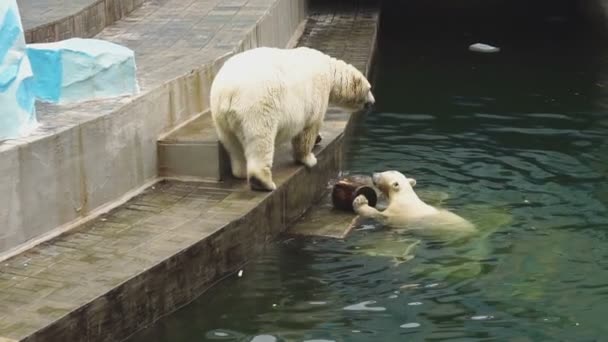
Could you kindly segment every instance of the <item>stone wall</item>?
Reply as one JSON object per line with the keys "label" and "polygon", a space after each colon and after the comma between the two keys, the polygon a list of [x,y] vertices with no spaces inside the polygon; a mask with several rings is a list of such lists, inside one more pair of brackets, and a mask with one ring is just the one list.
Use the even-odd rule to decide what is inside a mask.
{"label": "stone wall", "polygon": [[[211,4],[210,21],[221,28],[203,49],[197,45],[202,28],[189,27],[177,37],[173,31],[163,31],[167,23],[155,28],[155,22],[146,22],[150,11],[159,10],[148,6],[141,7],[141,22],[135,23],[143,26],[151,37],[134,39],[128,33],[115,39],[149,45],[162,41],[179,40],[182,51],[176,48],[162,54],[139,55],[138,67],[147,66],[149,70],[138,70],[143,89],[141,96],[99,102],[93,101],[75,105],[57,106],[40,106],[38,110],[43,127],[38,133],[23,139],[0,143],[0,228],[0,259],[8,257],[59,234],[116,205],[147,186],[158,178],[157,141],[160,136],[208,108],[208,94],[213,77],[227,57],[235,52],[259,46],[285,46],[307,16],[307,0],[205,1],[173,0],[174,3],[194,4],[181,10],[190,12],[193,6]],[[100,36],[104,38],[109,37],[120,25],[104,30]],[[178,11],[171,7],[167,12]],[[233,5],[241,3],[243,8]]]}

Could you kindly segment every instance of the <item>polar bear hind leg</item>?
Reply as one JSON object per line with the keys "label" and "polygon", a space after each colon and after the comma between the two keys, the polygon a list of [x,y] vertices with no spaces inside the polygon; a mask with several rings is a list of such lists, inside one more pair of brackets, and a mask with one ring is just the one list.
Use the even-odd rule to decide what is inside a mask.
{"label": "polar bear hind leg", "polygon": [[247,179],[247,166],[244,151],[242,146],[235,134],[221,126],[222,125],[217,125],[218,138],[228,153],[229,154],[232,174],[235,178],[242,179]]}
{"label": "polar bear hind leg", "polygon": [[243,142],[245,153],[247,173],[247,178],[250,186],[253,190],[272,191],[276,189],[276,184],[273,182],[271,169],[273,163],[275,142],[276,134],[274,130],[270,134],[250,136],[246,136]]}
{"label": "polar bear hind leg", "polygon": [[314,124],[306,128],[292,139],[293,156],[296,162],[303,163],[306,167],[311,168],[317,164],[317,160],[312,151],[319,136],[320,125]]}

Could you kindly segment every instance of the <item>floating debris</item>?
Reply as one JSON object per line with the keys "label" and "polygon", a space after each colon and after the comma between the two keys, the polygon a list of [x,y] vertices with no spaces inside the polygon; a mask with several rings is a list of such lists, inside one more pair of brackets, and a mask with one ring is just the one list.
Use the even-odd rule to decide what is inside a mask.
{"label": "floating debris", "polygon": [[482,43],[476,43],[469,46],[469,50],[474,52],[487,53],[495,53],[500,51],[500,48],[486,44]]}
{"label": "floating debris", "polygon": [[376,229],[376,226],[369,224],[363,224],[361,228],[356,229],[357,231],[374,230]]}
{"label": "floating debris", "polygon": [[364,301],[364,302],[348,306],[343,308],[344,310],[353,311],[385,311],[386,309],[387,308],[381,307],[370,307],[366,305],[377,303],[376,302],[376,301]]}
{"label": "floating debris", "polygon": [[230,340],[232,341],[236,339],[241,339],[245,337],[246,336],[242,334],[235,331],[226,330],[222,329],[216,329],[218,330],[213,330],[206,333],[206,338],[212,340]]}
{"label": "floating debris", "polygon": [[420,324],[415,322],[409,322],[411,323],[406,323],[401,325],[400,327],[403,328],[407,328],[405,329],[411,328],[415,328],[420,327]]}
{"label": "floating debris", "polygon": [[243,270],[239,270],[238,275],[238,277],[242,277],[243,273]]}
{"label": "floating debris", "polygon": [[328,303],[324,301],[312,301],[308,303],[311,305],[325,305]]}

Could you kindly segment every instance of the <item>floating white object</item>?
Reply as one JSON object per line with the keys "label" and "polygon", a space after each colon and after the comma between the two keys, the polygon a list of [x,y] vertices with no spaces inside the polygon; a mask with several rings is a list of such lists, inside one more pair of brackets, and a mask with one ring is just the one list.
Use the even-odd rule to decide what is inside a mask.
{"label": "floating white object", "polygon": [[238,277],[242,277],[243,273],[243,270],[239,270],[238,275]]}
{"label": "floating white object", "polygon": [[18,7],[15,0],[0,0],[0,140],[15,138],[25,135],[36,126],[35,105],[35,99],[33,89],[33,76],[30,62],[26,53],[26,45]]}
{"label": "floating white object", "polygon": [[495,53],[500,51],[500,48],[486,44],[480,43],[476,43],[469,46],[469,50],[474,52],[489,53]]}
{"label": "floating white object", "polygon": [[372,300],[370,301],[366,301],[356,304],[347,306],[343,308],[343,310],[352,311],[384,311],[387,309],[386,308],[378,306],[367,306],[370,304],[374,304],[377,302]]}
{"label": "floating white object", "polygon": [[63,104],[126,95],[133,95],[138,91],[134,53],[131,49],[111,42],[95,39],[73,38],[57,42],[31,44],[27,45],[27,53],[31,61],[35,79],[34,89],[37,98],[44,101]]}

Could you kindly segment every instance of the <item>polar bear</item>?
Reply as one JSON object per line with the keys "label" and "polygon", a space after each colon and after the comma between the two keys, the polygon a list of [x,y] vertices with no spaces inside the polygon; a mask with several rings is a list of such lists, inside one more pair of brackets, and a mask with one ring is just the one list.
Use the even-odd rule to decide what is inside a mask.
{"label": "polar bear", "polygon": [[289,49],[262,47],[245,51],[228,59],[215,77],[210,92],[210,104],[213,121],[220,141],[229,154],[233,176],[242,179],[247,178],[252,189],[270,191],[276,189],[271,170],[276,146],[291,140],[294,160],[310,168],[314,167],[317,162],[312,150],[319,137],[319,131],[329,104],[335,105],[353,111],[372,105],[375,101],[370,84],[364,75],[352,65],[313,49],[304,47]]}
{"label": "polar bear", "polygon": [[425,203],[418,197],[413,188],[416,184],[416,179],[409,178],[397,171],[386,171],[379,173],[374,173],[372,179],[374,184],[388,199],[388,205],[386,209],[381,211],[369,206],[366,198],[361,194],[353,200],[353,207],[358,215],[375,219],[381,223],[391,227],[433,230],[448,230],[466,233],[476,232],[475,226],[465,219],[447,210],[439,209]]}

